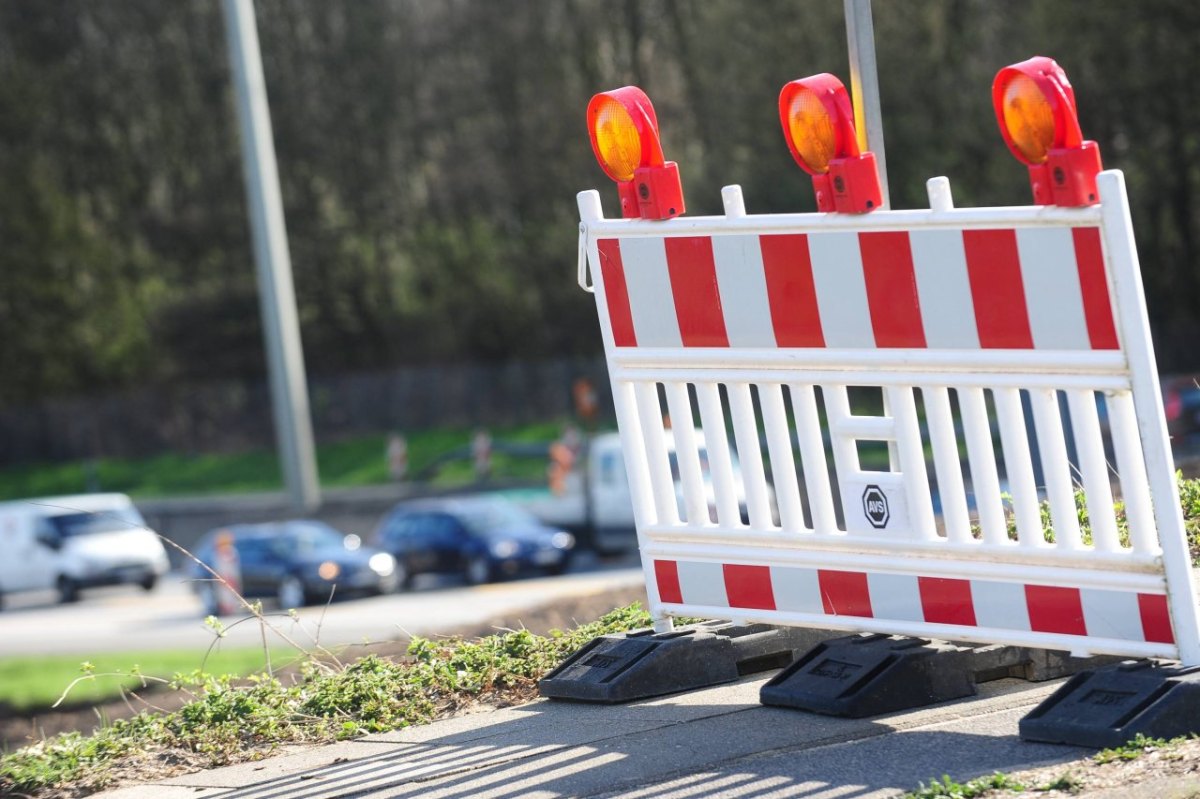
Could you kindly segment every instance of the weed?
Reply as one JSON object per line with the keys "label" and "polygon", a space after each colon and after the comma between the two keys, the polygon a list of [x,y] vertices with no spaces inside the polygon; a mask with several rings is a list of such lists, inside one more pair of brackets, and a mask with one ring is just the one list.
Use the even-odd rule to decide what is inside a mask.
{"label": "weed", "polygon": [[1172,748],[1187,740],[1187,737],[1180,737],[1169,740],[1161,738],[1151,738],[1139,733],[1137,736],[1122,746],[1105,749],[1095,755],[1095,762],[1102,764],[1114,762],[1135,760],[1143,755],[1153,751]]}
{"label": "weed", "polygon": [[965,783],[958,783],[945,774],[940,781],[935,779],[928,785],[922,784],[917,790],[906,794],[904,799],[972,799],[983,796],[994,790],[1017,792],[1024,791],[1025,787],[1004,773],[996,772],[989,776],[975,779]]}

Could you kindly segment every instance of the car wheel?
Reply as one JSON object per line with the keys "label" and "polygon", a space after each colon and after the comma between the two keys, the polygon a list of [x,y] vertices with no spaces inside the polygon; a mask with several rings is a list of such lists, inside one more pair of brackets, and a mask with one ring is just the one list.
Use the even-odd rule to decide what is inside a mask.
{"label": "car wheel", "polygon": [[215,586],[211,583],[204,583],[199,587],[198,592],[202,607],[205,616],[219,616],[220,614]]}
{"label": "car wheel", "polygon": [[157,575],[149,574],[140,581],[139,584],[144,591],[149,592],[153,591],[157,585],[158,579]]}
{"label": "car wheel", "polygon": [[465,574],[467,582],[472,585],[479,585],[491,582],[493,579],[493,568],[491,563],[485,555],[474,555],[468,559],[465,569]]}
{"label": "car wheel", "polygon": [[281,581],[277,590],[277,597],[280,607],[284,610],[300,608],[307,604],[305,590],[301,581],[293,576],[288,576]]}
{"label": "car wheel", "polygon": [[74,580],[62,574],[58,579],[56,583],[60,603],[66,604],[78,601],[79,597],[79,586]]}

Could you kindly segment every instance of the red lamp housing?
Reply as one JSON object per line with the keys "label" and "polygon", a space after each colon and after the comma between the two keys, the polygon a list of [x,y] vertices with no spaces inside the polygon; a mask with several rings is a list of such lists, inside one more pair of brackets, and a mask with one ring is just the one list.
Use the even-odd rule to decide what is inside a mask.
{"label": "red lamp housing", "polygon": [[875,156],[869,151],[860,151],[853,119],[851,102],[845,86],[834,75],[824,73],[792,81],[783,87],[779,99],[780,119],[789,150],[799,166],[812,176],[818,210],[824,212],[865,213],[882,206],[882,193]]}
{"label": "red lamp housing", "polygon": [[686,212],[677,163],[664,160],[655,111],[647,95],[639,87],[627,86],[622,88],[597,94],[590,100],[587,111],[588,129],[593,152],[605,173],[618,184],[623,217],[659,220],[671,218]]}
{"label": "red lamp housing", "polygon": [[1084,140],[1079,124],[1074,93],[1066,74],[1052,58],[1036,56],[1028,60],[1001,69],[994,80],[992,90],[993,104],[1003,139],[1014,156],[1029,167],[1030,182],[1035,204],[1075,207],[1098,203],[1096,177],[1103,167],[1098,146],[1094,141]]}

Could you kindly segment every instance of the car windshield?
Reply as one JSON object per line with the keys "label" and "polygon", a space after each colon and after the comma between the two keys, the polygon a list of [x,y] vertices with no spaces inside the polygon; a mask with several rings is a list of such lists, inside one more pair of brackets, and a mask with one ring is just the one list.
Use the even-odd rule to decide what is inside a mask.
{"label": "car windshield", "polygon": [[533,516],[518,506],[505,502],[476,503],[463,508],[458,514],[469,531],[479,534],[485,534],[501,527],[521,527],[534,525],[537,523]]}
{"label": "car windshield", "polygon": [[344,536],[331,528],[317,524],[293,524],[284,529],[280,534],[272,539],[272,546],[280,553],[299,555],[335,548],[340,549],[344,548]]}
{"label": "car windshield", "polygon": [[134,507],[92,512],[69,513],[50,517],[49,521],[63,538],[79,537],[97,534],[130,530],[145,529],[146,525],[142,516]]}

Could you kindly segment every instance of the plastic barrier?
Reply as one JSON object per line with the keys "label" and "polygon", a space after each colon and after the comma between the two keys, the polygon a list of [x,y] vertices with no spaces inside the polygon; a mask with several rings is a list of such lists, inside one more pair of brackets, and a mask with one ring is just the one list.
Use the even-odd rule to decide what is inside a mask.
{"label": "plastic barrier", "polygon": [[[1122,174],[1113,170],[1099,175],[1100,205],[1080,208],[1036,207],[954,209],[945,178],[929,181],[931,211],[746,216],[738,187],[724,189],[725,217],[605,220],[595,191],[580,193],[580,285],[592,278],[611,377],[652,614],[661,632],[679,615],[1059,649],[1074,653],[1166,657],[1200,665],[1200,636],[1184,531]],[[887,442],[885,464],[863,463],[871,443]],[[882,396],[883,412],[863,413],[872,393]],[[734,448],[741,463],[740,479],[730,465]]]}

